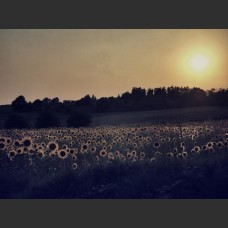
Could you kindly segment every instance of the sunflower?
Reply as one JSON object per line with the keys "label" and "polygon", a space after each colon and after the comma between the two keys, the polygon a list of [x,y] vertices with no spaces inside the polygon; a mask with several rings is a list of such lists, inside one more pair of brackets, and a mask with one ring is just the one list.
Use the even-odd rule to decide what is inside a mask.
{"label": "sunflower", "polygon": [[54,157],[56,155],[56,151],[51,151],[50,153],[49,151],[49,156],[52,157]]}
{"label": "sunflower", "polygon": [[0,150],[5,150],[6,149],[6,145],[5,142],[0,142]]}
{"label": "sunflower", "polygon": [[63,150],[65,150],[69,147],[65,144],[63,144],[62,147]]}
{"label": "sunflower", "polygon": [[137,154],[137,152],[138,151],[135,150],[131,151],[131,154],[134,156],[138,155]]}
{"label": "sunflower", "polygon": [[6,143],[6,138],[5,137],[1,137],[0,140],[0,142],[2,142]]}
{"label": "sunflower", "polygon": [[162,153],[158,151],[156,152],[155,153],[155,157],[161,157],[162,155]]}
{"label": "sunflower", "polygon": [[154,142],[153,146],[155,147],[153,148],[157,148],[156,149],[160,147],[160,143],[158,142]]}
{"label": "sunflower", "polygon": [[114,160],[115,159],[113,153],[111,152],[108,153],[108,157],[110,160]]}
{"label": "sunflower", "polygon": [[202,150],[206,151],[208,149],[207,146],[208,145],[203,145],[202,148]]}
{"label": "sunflower", "polygon": [[188,156],[188,154],[185,150],[182,154],[183,158],[187,158]]}
{"label": "sunflower", "polygon": [[32,145],[32,141],[31,138],[24,138],[22,141],[22,145],[25,147],[30,147]]}
{"label": "sunflower", "polygon": [[40,159],[44,158],[45,154],[44,150],[38,150],[37,156],[39,157],[37,158],[42,158]]}
{"label": "sunflower", "polygon": [[73,155],[74,153],[75,155],[75,149],[70,149],[69,152],[69,154]]}
{"label": "sunflower", "polygon": [[212,148],[213,146],[213,142],[208,142],[207,145],[208,148]]}
{"label": "sunflower", "polygon": [[70,144],[71,146],[75,144],[75,141],[71,141]]}
{"label": "sunflower", "polygon": [[145,153],[143,152],[140,153],[140,158],[143,159],[145,158]]}
{"label": "sunflower", "polygon": [[101,143],[104,147],[107,143],[105,140],[102,140]]}
{"label": "sunflower", "polygon": [[115,155],[117,158],[120,154],[120,152],[119,151],[115,151]]}
{"label": "sunflower", "polygon": [[12,143],[12,139],[10,138],[6,138],[6,142],[8,145]]}
{"label": "sunflower", "polygon": [[8,156],[11,160],[16,156],[17,152],[15,150],[11,150],[10,152],[9,150]]}
{"label": "sunflower", "polygon": [[174,156],[172,152],[170,152],[166,154],[168,158],[172,158]]}
{"label": "sunflower", "polygon": [[19,154],[23,154],[23,149],[24,148],[20,147],[16,149],[18,155]]}
{"label": "sunflower", "polygon": [[161,140],[161,143],[165,143],[165,138],[161,138],[160,142]]}
{"label": "sunflower", "polygon": [[123,155],[121,155],[120,158],[121,161],[125,161],[126,159],[127,158]]}
{"label": "sunflower", "polygon": [[35,143],[34,145],[33,143],[33,148],[35,149],[39,149],[37,148],[39,147],[37,143]]}
{"label": "sunflower", "polygon": [[218,148],[221,149],[222,149],[223,145],[223,143],[221,141],[217,143]]}
{"label": "sunflower", "polygon": [[75,155],[73,155],[72,158],[73,160],[77,160],[77,156]]}
{"label": "sunflower", "polygon": [[152,163],[156,161],[157,159],[154,157],[153,156],[150,160],[151,163],[152,161]]}
{"label": "sunflower", "polygon": [[32,148],[29,148],[28,153],[29,155],[33,155],[35,152],[36,151]]}
{"label": "sunflower", "polygon": [[47,145],[47,149],[50,149],[48,150],[53,151],[58,150],[59,147],[57,143],[55,142],[49,142]]}
{"label": "sunflower", "polygon": [[177,156],[178,159],[183,159],[183,154],[181,153],[180,152]]}
{"label": "sunflower", "polygon": [[72,166],[72,167],[74,170],[78,168],[78,167],[77,163],[73,163]]}
{"label": "sunflower", "polygon": [[112,145],[110,145],[112,144],[108,145],[108,150],[112,150]]}
{"label": "sunflower", "polygon": [[67,151],[63,149],[59,149],[61,150],[58,150],[57,154],[60,159],[66,159],[68,155]]}
{"label": "sunflower", "polygon": [[83,151],[87,151],[89,149],[89,145],[86,143],[85,143],[81,145],[81,150]]}
{"label": "sunflower", "polygon": [[28,152],[28,148],[26,147],[22,147],[23,149],[23,153],[27,153]]}
{"label": "sunflower", "polygon": [[94,146],[93,145],[90,149],[91,152],[94,153],[96,152],[96,147]]}
{"label": "sunflower", "polygon": [[21,144],[19,140],[15,140],[13,143],[14,146],[17,147],[21,146]]}
{"label": "sunflower", "polygon": [[198,146],[196,146],[192,149],[197,153],[201,152],[200,151],[200,147]]}
{"label": "sunflower", "polygon": [[103,149],[102,149],[99,154],[101,157],[105,157],[107,155],[107,151]]}
{"label": "sunflower", "polygon": [[126,155],[128,159],[131,159],[133,155],[129,152],[127,152],[127,155]]}

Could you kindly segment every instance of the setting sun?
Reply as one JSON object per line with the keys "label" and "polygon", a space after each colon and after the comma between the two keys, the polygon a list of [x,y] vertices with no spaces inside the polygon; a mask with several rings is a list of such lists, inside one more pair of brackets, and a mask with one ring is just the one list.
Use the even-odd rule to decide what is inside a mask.
{"label": "setting sun", "polygon": [[210,63],[210,62],[207,56],[206,56],[202,54],[198,54],[196,55],[190,60],[189,64],[191,68],[197,72],[202,72],[208,68]]}

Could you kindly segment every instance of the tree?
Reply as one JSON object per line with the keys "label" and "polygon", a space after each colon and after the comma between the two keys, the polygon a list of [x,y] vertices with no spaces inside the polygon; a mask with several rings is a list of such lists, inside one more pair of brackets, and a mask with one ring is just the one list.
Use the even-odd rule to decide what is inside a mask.
{"label": "tree", "polygon": [[146,96],[146,90],[141,88],[142,87],[136,88],[138,87],[133,87],[132,89],[131,96],[134,101],[141,100],[139,99],[144,99]]}
{"label": "tree", "polygon": [[59,99],[60,98],[56,97],[52,99],[50,103],[53,105],[58,105],[59,103]]}
{"label": "tree", "polygon": [[21,112],[26,111],[27,106],[28,106],[24,96],[20,95],[22,96],[18,96],[12,103],[13,110]]}
{"label": "tree", "polygon": [[19,114],[15,113],[14,113],[10,115],[6,120],[4,124],[4,128],[9,129],[21,129],[30,128],[29,122],[27,121],[26,120],[24,117]]}
{"label": "tree", "polygon": [[60,127],[60,121],[55,114],[49,111],[46,111],[42,112],[38,115],[35,125],[36,128],[49,128]]}
{"label": "tree", "polygon": [[81,127],[85,127],[89,126],[92,122],[92,115],[86,109],[82,108],[78,109],[72,112],[67,121],[67,126],[70,127],[74,127],[76,128]]}
{"label": "tree", "polygon": [[43,107],[43,103],[40,99],[36,99],[33,103],[33,109],[37,110],[41,110]]}

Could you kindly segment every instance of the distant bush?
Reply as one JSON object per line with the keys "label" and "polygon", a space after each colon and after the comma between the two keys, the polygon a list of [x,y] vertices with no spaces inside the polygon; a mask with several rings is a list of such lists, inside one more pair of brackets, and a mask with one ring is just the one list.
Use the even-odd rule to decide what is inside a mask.
{"label": "distant bush", "polygon": [[67,120],[67,126],[70,127],[74,127],[76,128],[81,127],[85,127],[89,126],[92,122],[92,115],[85,109],[81,109],[83,108],[79,109],[78,109],[72,112]]}
{"label": "distant bush", "polygon": [[40,113],[37,118],[35,125],[35,128],[47,128],[56,127],[60,127],[60,121],[54,113],[47,111]]}
{"label": "distant bush", "polygon": [[9,129],[19,129],[30,128],[29,123],[24,117],[19,114],[15,113],[14,113],[10,115],[6,120],[4,124],[4,128]]}

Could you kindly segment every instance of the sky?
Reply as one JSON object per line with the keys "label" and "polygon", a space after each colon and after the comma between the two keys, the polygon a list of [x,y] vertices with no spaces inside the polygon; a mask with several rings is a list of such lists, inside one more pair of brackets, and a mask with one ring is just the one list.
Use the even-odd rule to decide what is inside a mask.
{"label": "sky", "polygon": [[180,86],[199,87],[206,90],[213,88],[228,88],[228,66],[226,62],[228,58],[228,29],[152,29],[0,29],[0,104],[10,104],[16,97],[23,95],[28,102],[38,99],[59,97],[60,101],[67,100],[77,100],[88,94],[94,95],[98,98],[112,96],[116,97],[127,91],[131,91],[132,87],[153,88],[157,87]]}

